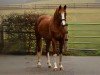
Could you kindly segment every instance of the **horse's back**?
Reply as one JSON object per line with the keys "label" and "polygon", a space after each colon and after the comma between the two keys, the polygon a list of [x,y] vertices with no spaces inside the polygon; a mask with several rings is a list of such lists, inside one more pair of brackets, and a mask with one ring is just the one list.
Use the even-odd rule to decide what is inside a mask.
{"label": "horse's back", "polygon": [[46,20],[46,21],[51,19],[51,16],[45,15],[43,15],[39,17],[37,21],[39,23],[44,20]]}

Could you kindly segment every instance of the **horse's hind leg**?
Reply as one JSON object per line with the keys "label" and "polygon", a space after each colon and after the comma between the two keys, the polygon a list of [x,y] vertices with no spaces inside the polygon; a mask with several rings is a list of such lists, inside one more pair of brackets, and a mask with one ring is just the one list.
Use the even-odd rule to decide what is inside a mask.
{"label": "horse's hind leg", "polygon": [[41,50],[41,45],[42,41],[40,36],[39,36],[37,37],[36,38],[36,45],[37,57],[38,58],[37,61],[38,59],[37,63],[37,67],[41,67],[41,59],[40,61],[42,51]]}
{"label": "horse's hind leg", "polygon": [[46,48],[47,60],[48,67],[51,68],[50,55],[49,51],[50,45],[50,41],[46,41]]}

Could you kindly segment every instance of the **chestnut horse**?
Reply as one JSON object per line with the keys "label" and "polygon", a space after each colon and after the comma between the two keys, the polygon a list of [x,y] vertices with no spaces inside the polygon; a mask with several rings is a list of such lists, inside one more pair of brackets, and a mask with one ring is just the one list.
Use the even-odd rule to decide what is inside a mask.
{"label": "chestnut horse", "polygon": [[[65,27],[64,27],[66,23],[66,7],[67,9],[66,5],[63,7],[60,5],[56,10],[53,16],[43,15],[39,17],[35,25],[36,25],[35,27],[36,43],[36,49],[38,58],[37,65],[39,68],[41,65],[41,60],[40,62],[41,54],[41,50],[42,38],[45,40],[46,44],[47,61],[48,67],[51,67],[50,59],[49,50],[50,45],[52,44],[53,49],[54,61],[54,70],[57,70],[58,69],[56,57],[57,57],[57,54],[59,54],[59,64],[58,62],[60,70],[63,69],[62,62],[62,50],[64,45],[65,39],[65,33],[66,35]],[[59,50],[57,50],[57,46],[56,45],[57,42],[59,42]]]}

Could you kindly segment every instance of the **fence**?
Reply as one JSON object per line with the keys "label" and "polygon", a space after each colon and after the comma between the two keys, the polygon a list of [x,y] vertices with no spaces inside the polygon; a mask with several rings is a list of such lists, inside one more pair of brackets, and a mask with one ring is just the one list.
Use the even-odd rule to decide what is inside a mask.
{"label": "fence", "polygon": [[[100,24],[69,24],[68,29],[69,35],[68,33],[69,38],[68,45],[68,51],[77,51],[75,50],[84,51],[93,51],[100,50],[99,45],[100,47],[100,32],[99,34],[100,29],[98,28],[100,28]],[[28,52],[32,51],[30,52],[34,52],[35,46],[35,45],[34,30],[33,32],[27,31],[20,31],[22,32],[14,31],[10,31],[6,30],[6,27],[8,26],[3,25],[3,35],[0,41],[3,41],[1,42],[2,44],[2,48],[4,43],[4,48],[8,49],[13,46],[17,44],[17,47],[11,48],[13,49],[17,48],[16,51],[18,48],[18,46],[26,52],[28,51]],[[18,26],[17,24],[16,28],[20,28],[19,24]],[[14,38],[18,37],[19,40],[13,38],[16,37]],[[10,39],[10,41],[7,41],[7,39]],[[2,35],[2,32],[1,33]]]}
{"label": "fence", "polygon": [[[100,3],[69,3],[67,4],[63,4],[61,5],[67,5],[69,9],[70,8],[99,8],[100,7]],[[38,9],[52,9],[58,7],[58,6],[62,4],[32,4],[34,5],[32,5],[33,7],[31,8]]]}
{"label": "fence", "polygon": [[[0,9],[9,9],[7,8],[12,9],[27,9],[31,8],[36,9],[51,9],[55,8],[60,5],[62,5],[60,4],[36,4],[26,5],[22,4],[18,4],[16,5],[0,5]],[[100,3],[69,3],[67,4],[66,2],[66,4],[68,7],[69,8],[100,8]],[[63,5],[65,5],[65,4],[61,4]]]}
{"label": "fence", "polygon": [[100,30],[99,27],[100,29],[100,24],[70,24],[69,27],[69,44],[68,42],[69,46],[69,50],[85,50],[89,51],[94,50],[100,50],[99,46],[100,44],[100,32],[99,34]]}

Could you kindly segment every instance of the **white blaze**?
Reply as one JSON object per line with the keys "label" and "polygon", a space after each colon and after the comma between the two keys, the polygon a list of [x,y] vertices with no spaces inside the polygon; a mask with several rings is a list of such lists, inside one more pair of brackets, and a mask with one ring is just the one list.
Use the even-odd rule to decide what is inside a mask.
{"label": "white blaze", "polygon": [[62,19],[65,19],[64,14],[65,13],[61,13]]}
{"label": "white blaze", "polygon": [[66,24],[65,20],[64,13],[61,14],[62,20],[62,25],[65,25]]}
{"label": "white blaze", "polygon": [[62,24],[65,25],[66,24],[65,20],[62,20]]}

